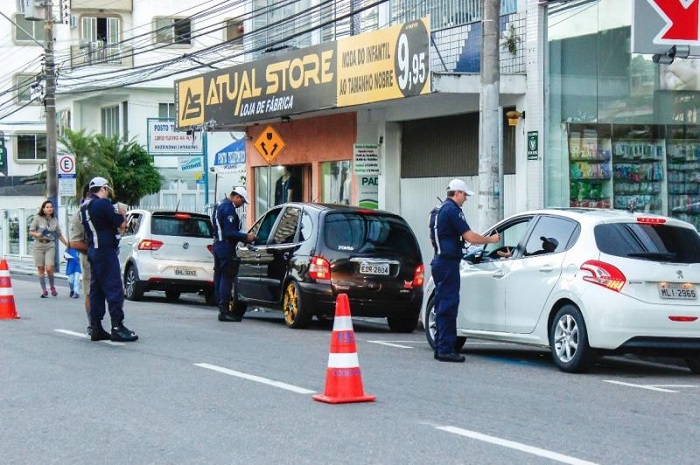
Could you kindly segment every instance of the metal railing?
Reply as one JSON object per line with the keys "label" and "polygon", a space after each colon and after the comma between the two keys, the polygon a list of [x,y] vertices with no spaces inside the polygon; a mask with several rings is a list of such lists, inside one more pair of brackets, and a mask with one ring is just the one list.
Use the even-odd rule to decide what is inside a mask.
{"label": "metal railing", "polygon": [[127,47],[119,45],[109,45],[102,41],[90,42],[77,46],[71,46],[71,67],[83,65],[104,64],[128,67],[133,67],[133,60],[132,47]]}

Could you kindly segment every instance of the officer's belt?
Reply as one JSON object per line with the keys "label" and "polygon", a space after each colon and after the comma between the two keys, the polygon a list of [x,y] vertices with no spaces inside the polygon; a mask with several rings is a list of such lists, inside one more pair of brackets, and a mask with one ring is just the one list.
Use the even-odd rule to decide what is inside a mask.
{"label": "officer's belt", "polygon": [[443,254],[438,254],[437,257],[443,259],[448,260],[452,260],[459,261],[463,258],[462,257],[449,255]]}

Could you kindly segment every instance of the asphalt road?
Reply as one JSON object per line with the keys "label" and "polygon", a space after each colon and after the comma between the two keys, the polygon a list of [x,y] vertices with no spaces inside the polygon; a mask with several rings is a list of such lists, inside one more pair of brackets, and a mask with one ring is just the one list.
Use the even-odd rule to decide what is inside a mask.
{"label": "asphalt road", "polygon": [[215,309],[204,305],[202,297],[185,296],[179,304],[168,303],[157,293],[140,303],[127,302],[125,324],[141,336],[136,344],[92,343],[83,336],[86,324],[81,302],[68,298],[64,281],[58,298],[40,299],[36,279],[14,275],[11,279],[20,320],[0,320],[0,462],[4,464],[423,464],[696,464],[699,456],[700,378],[683,367],[624,358],[605,359],[586,376],[558,372],[546,351],[470,340],[466,346],[467,364],[436,363],[422,333],[399,335],[390,333],[383,321],[355,320],[354,325],[365,392],[378,398],[372,403],[330,405],[312,401],[311,393],[323,392],[331,325],[316,322],[310,330],[289,330],[278,312],[265,311],[249,312],[242,323],[218,323]]}

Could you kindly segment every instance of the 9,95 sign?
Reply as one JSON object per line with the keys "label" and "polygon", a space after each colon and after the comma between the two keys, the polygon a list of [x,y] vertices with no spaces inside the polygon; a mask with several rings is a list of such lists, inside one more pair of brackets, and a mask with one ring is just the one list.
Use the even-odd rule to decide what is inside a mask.
{"label": "9,95 sign", "polygon": [[428,34],[423,22],[418,20],[403,25],[398,37],[396,45],[394,65],[397,82],[399,88],[405,97],[419,95],[423,90],[429,74],[428,69],[429,52],[428,45],[424,39]]}

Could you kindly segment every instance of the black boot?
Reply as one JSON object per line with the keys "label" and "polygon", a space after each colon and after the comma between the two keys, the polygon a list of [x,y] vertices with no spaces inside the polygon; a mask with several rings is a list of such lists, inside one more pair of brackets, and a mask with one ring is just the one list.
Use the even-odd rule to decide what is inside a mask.
{"label": "black boot", "polygon": [[132,342],[138,340],[138,337],[135,332],[132,331],[125,327],[121,321],[113,322],[111,333],[111,340],[117,342]]}
{"label": "black boot", "polygon": [[218,320],[222,322],[234,322],[241,321],[241,319],[236,317],[230,313],[230,303],[219,304],[219,311]]}
{"label": "black boot", "polygon": [[110,340],[111,338],[110,333],[106,332],[102,326],[101,322],[92,322],[88,328],[88,332],[91,341],[95,341]]}

